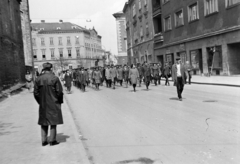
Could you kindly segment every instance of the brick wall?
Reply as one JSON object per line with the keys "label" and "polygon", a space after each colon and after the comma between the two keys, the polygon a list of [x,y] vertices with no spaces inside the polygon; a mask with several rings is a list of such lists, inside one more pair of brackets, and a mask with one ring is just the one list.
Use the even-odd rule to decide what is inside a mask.
{"label": "brick wall", "polygon": [[24,82],[25,80],[25,67],[23,51],[23,46],[21,26],[20,7],[20,1],[18,0],[10,0],[12,1],[5,0],[1,0],[0,3],[0,71],[0,91],[3,89],[7,88],[19,82]]}

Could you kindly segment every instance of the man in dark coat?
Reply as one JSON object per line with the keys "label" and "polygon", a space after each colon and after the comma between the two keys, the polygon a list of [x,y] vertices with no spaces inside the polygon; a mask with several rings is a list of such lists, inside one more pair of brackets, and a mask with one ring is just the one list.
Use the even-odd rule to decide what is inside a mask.
{"label": "man in dark coat", "polygon": [[144,81],[146,85],[147,91],[149,88],[149,87],[151,79],[151,69],[149,64],[148,63],[145,63],[144,67],[143,65],[143,71]]}
{"label": "man in dark coat", "polygon": [[[55,76],[52,72],[52,64],[48,63],[44,63],[43,65],[44,73],[36,79],[34,87],[34,96],[36,100],[39,105],[39,117],[38,124],[41,125],[42,145],[42,146],[46,146],[49,143],[51,147],[52,146],[58,144],[60,143],[56,140],[57,129],[57,125],[62,124],[63,124],[63,119],[61,109],[61,105],[63,102],[63,91],[62,86],[58,77]],[[47,140],[48,130],[48,126],[51,126],[50,136],[49,138],[49,142]]]}
{"label": "man in dark coat", "polygon": [[153,77],[155,86],[157,86],[157,83],[159,78],[160,70],[159,68],[155,63],[151,70],[151,73]]}
{"label": "man in dark coat", "polygon": [[84,92],[85,92],[85,88],[88,80],[88,73],[83,69],[85,68],[81,68],[81,71],[79,73],[78,80],[81,86],[81,90]]}
{"label": "man in dark coat", "polygon": [[181,64],[181,61],[179,57],[178,59],[177,57],[176,62],[172,67],[172,79],[177,88],[178,97],[181,102],[182,100],[182,93],[184,88],[185,80],[185,69],[184,65]]}
{"label": "man in dark coat", "polygon": [[72,82],[73,78],[72,80],[72,75],[69,70],[67,70],[65,75],[64,78],[65,84],[67,88],[67,93],[70,93],[71,91]]}

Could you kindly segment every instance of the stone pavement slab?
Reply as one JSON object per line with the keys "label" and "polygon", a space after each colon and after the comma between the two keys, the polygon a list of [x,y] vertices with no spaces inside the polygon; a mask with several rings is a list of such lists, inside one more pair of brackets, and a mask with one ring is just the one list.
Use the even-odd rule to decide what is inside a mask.
{"label": "stone pavement slab", "polygon": [[59,145],[50,147],[49,145],[43,147],[41,146],[40,127],[37,123],[38,119],[38,106],[34,99],[32,94],[25,90],[19,94],[11,97],[4,101],[0,103],[0,160],[0,164],[58,164],[88,164],[89,162],[83,146],[81,141],[78,137],[78,134],[71,114],[67,105],[63,103],[62,110],[63,114],[64,124],[58,127],[58,134],[57,139],[61,142]]}

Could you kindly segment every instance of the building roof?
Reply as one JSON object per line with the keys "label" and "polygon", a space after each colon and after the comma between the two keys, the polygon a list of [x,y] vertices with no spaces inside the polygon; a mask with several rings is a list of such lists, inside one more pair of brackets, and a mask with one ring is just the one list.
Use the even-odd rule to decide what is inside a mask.
{"label": "building roof", "polygon": [[78,25],[68,22],[51,22],[47,23],[43,21],[40,23],[31,23],[32,29],[34,31],[40,31],[37,33],[41,34],[48,33],[63,33],[80,32],[84,32],[89,33],[89,30],[86,29]]}
{"label": "building roof", "polygon": [[115,13],[112,15],[116,18],[125,16],[124,15],[124,14],[121,10],[120,12]]}
{"label": "building roof", "polygon": [[128,5],[128,2],[126,2],[123,9],[123,13],[125,13],[127,9]]}

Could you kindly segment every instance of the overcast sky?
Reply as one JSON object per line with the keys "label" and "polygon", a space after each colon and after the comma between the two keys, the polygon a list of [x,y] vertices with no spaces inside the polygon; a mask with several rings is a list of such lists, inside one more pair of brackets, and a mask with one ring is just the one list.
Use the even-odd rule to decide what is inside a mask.
{"label": "overcast sky", "polygon": [[[83,27],[91,28],[94,26],[98,33],[98,34],[102,36],[102,43],[105,48],[112,51],[113,53],[117,55],[117,40],[116,23],[115,19],[112,14],[123,10],[124,5],[127,0],[29,0],[30,8],[30,15],[31,19],[34,23],[36,22],[40,22],[40,20],[44,20],[47,22],[55,22],[61,19],[66,22],[71,22],[79,25]],[[86,22],[87,18],[91,20],[91,22]]]}

